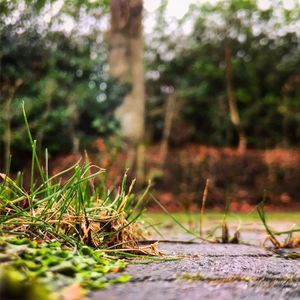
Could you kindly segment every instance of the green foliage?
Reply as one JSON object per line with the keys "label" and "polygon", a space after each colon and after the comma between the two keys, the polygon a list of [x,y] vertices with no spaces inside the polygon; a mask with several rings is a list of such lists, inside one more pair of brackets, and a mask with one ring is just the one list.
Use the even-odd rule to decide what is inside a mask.
{"label": "green foliage", "polygon": [[[76,284],[87,289],[96,289],[103,288],[110,284],[126,282],[130,279],[129,275],[125,274],[119,276],[114,279],[108,279],[105,275],[110,272],[120,272],[126,267],[125,261],[108,258],[103,252],[95,250],[86,246],[79,250],[64,249],[60,243],[55,241],[47,243],[40,241],[31,241],[27,238],[9,237],[0,237],[1,262],[6,264],[0,266],[0,276],[1,280],[0,289],[0,295],[6,299],[21,299],[31,300],[40,298],[47,299],[59,299],[58,295],[63,294],[65,287]],[[81,292],[82,296],[86,293],[83,289]]]}
{"label": "green foliage", "polygon": [[[174,119],[170,140],[174,143],[189,142],[198,142],[220,146],[237,145],[237,132],[230,120],[226,92],[224,44],[228,42],[232,51],[233,89],[243,127],[250,147],[271,147],[282,145],[298,146],[300,138],[300,89],[296,79],[299,74],[300,54],[299,34],[296,30],[299,18],[299,4],[292,10],[284,9],[282,1],[275,1],[269,10],[259,10],[256,1],[249,0],[245,1],[232,0],[219,2],[213,5],[208,2],[193,6],[183,19],[179,21],[175,31],[170,35],[166,13],[167,1],[163,1],[157,13],[157,25],[151,36],[147,37],[146,57],[147,109],[147,131],[152,141],[161,138],[165,111],[166,91],[175,90],[177,113]],[[114,112],[128,88],[109,78],[107,68],[107,50],[104,33],[98,28],[98,19],[107,14],[110,1],[64,1],[56,16],[45,25],[43,18],[50,3],[55,4],[55,0],[28,0],[24,1],[1,1],[0,30],[1,87],[0,94],[0,154],[3,158],[7,127],[12,128],[11,151],[14,157],[13,168],[21,166],[31,149],[24,138],[25,128],[22,120],[21,101],[25,101],[31,128],[42,146],[47,146],[51,154],[64,153],[84,148],[97,136],[105,137],[118,132],[118,125],[114,117]],[[82,15],[95,21],[95,27],[87,33],[76,28],[67,33],[59,28],[60,21],[67,14],[77,25]],[[193,24],[192,34],[188,35],[181,33],[186,21]],[[8,102],[10,109],[9,114],[5,109]]]}
{"label": "green foliage", "polygon": [[[148,69],[157,75],[147,80],[147,91],[150,99],[149,108],[149,123],[154,125],[154,137],[160,132],[164,114],[150,114],[165,102],[166,97],[162,92],[163,86],[170,86],[174,88],[181,115],[182,121],[174,123],[172,139],[176,140],[177,127],[185,126],[191,128],[186,133],[185,139],[220,146],[235,145],[237,141],[237,134],[230,121],[226,92],[224,49],[225,42],[229,43],[232,53],[233,77],[233,85],[234,93],[241,119],[250,147],[271,147],[284,144],[299,145],[300,88],[298,84],[294,84],[286,95],[283,87],[299,74],[300,56],[300,41],[299,34],[295,28],[299,18],[299,10],[288,11],[283,8],[281,1],[266,11],[258,9],[255,1],[221,1],[214,5],[208,2],[193,7],[179,25],[183,26],[185,22],[193,22],[194,26],[191,34],[187,36],[177,34],[170,36],[164,31],[164,27],[159,23],[155,33],[151,38],[146,54]],[[160,23],[162,14],[160,10],[158,19]]]}
{"label": "green foliage", "polygon": [[[78,16],[79,10],[83,8],[87,11],[93,11],[93,9],[101,10],[102,13],[107,13],[109,8],[109,0],[102,0],[98,1],[88,0],[64,0],[61,10],[72,16]],[[58,0],[21,0],[23,1],[15,0],[1,0],[0,5],[1,10],[2,14],[8,15],[10,11],[20,3],[32,8],[34,12],[39,13],[48,5],[52,5],[58,2]]]}
{"label": "green foliage", "polygon": [[[7,114],[4,108],[11,96],[10,113],[10,124],[12,131],[12,152],[13,156],[19,157],[22,152],[22,158],[31,152],[24,136],[25,130],[20,102],[25,101],[32,130],[39,140],[41,146],[46,145],[51,153],[66,153],[74,149],[75,138],[81,141],[85,144],[95,136],[105,137],[118,131],[118,125],[114,117],[114,110],[120,102],[127,87],[123,86],[108,76],[104,42],[96,43],[96,35],[102,36],[99,32],[73,38],[61,31],[55,31],[41,30],[35,14],[28,7],[15,23],[7,21],[6,15],[1,15],[0,42],[2,46],[0,51],[1,65],[1,77],[0,81],[2,89],[0,99],[1,110],[0,117],[0,136],[4,137]],[[14,167],[22,165],[15,159]],[[16,83],[21,83],[16,89]]]}

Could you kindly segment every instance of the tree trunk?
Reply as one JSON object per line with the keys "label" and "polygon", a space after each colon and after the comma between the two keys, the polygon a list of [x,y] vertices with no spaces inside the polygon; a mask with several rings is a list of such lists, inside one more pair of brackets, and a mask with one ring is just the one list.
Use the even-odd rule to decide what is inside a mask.
{"label": "tree trunk", "polygon": [[48,80],[45,87],[45,93],[44,97],[45,97],[46,104],[44,112],[41,117],[41,122],[37,129],[37,135],[36,133],[38,144],[38,149],[39,153],[41,153],[44,140],[44,139],[46,124],[48,120],[51,109],[53,94],[55,90],[57,87],[54,81],[52,80]]}
{"label": "tree trunk", "polygon": [[77,134],[77,132],[76,128],[78,124],[79,118],[78,108],[75,102],[75,96],[74,94],[70,94],[67,98],[68,107],[69,119],[69,132],[71,140],[72,148],[72,153],[76,155],[79,151],[80,144],[80,140]]}
{"label": "tree trunk", "polygon": [[130,149],[129,152],[133,151],[137,174],[137,181],[141,183],[144,179],[144,147],[143,143],[144,135],[145,95],[144,86],[143,38],[142,31],[142,22],[143,0],[110,0],[111,20],[111,27],[109,39],[109,60],[110,72],[112,76],[117,78],[123,83],[129,84],[131,88],[129,92],[125,97],[122,103],[116,111],[116,116],[120,123],[121,127],[121,132],[124,138],[128,141]]}
{"label": "tree trunk", "polygon": [[240,119],[236,102],[234,96],[233,80],[232,67],[232,52],[231,47],[228,41],[225,41],[225,69],[226,83],[227,99],[229,107],[230,114],[230,118],[237,131],[239,140],[238,148],[239,152],[243,153],[246,149],[247,145],[247,142],[245,134],[243,129],[241,125]]}
{"label": "tree trunk", "polygon": [[163,133],[162,139],[160,152],[161,158],[162,163],[164,164],[168,153],[169,139],[171,132],[173,119],[175,107],[175,98],[174,93],[172,90],[171,92],[167,94],[167,101],[166,106],[165,117]]}

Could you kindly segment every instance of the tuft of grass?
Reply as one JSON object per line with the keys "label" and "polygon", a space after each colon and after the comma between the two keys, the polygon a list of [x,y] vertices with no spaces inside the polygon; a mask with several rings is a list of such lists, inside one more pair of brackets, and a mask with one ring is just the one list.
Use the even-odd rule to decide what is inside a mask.
{"label": "tuft of grass", "polygon": [[[138,239],[144,239],[142,229],[138,222],[143,214],[147,195],[150,185],[146,189],[141,195],[136,196],[133,191],[135,181],[128,182],[128,177],[125,171],[120,188],[107,188],[104,169],[91,164],[87,156],[83,162],[79,161],[71,167],[53,176],[49,175],[48,153],[46,149],[44,162],[37,153],[37,141],[33,139],[28,122],[23,103],[23,115],[29,139],[32,149],[32,158],[30,174],[30,184],[27,188],[23,183],[23,173],[19,172],[14,179],[9,174],[9,167],[5,173],[0,173],[0,276],[12,279],[12,285],[22,287],[22,290],[40,284],[56,288],[55,282],[63,282],[59,289],[69,285],[77,284],[82,288],[102,288],[108,283],[124,282],[129,279],[127,275],[122,276],[112,281],[106,279],[105,274],[109,272],[118,272],[124,268],[125,263],[115,258],[128,255],[128,251],[133,255],[161,255],[155,245],[151,244],[141,248],[138,243]],[[0,285],[0,294],[5,290],[6,286]]]}
{"label": "tuft of grass", "polygon": [[[108,189],[105,185],[105,170],[91,164],[87,158],[83,163],[78,162],[73,166],[49,178],[47,154],[44,167],[37,154],[36,142],[32,137],[23,105],[24,118],[32,150],[32,157],[30,187],[26,189],[23,185],[23,174],[19,173],[15,180],[5,174],[0,173],[1,182],[0,187],[0,230],[5,234],[10,234],[26,236],[36,240],[49,241],[55,240],[73,247],[90,246],[96,248],[122,248],[138,251],[138,239],[142,237],[142,232],[137,223],[144,211],[145,201],[149,186],[141,196],[137,197],[133,194],[134,180],[128,187],[128,178],[125,172],[120,189]],[[69,174],[68,179],[62,181],[60,176]],[[149,254],[153,253],[150,247]]]}
{"label": "tuft of grass", "polygon": [[[278,232],[280,231],[274,231],[268,224],[265,210],[265,206],[267,195],[266,191],[265,190],[262,202],[258,205],[257,210],[259,216],[261,221],[263,224],[266,231],[268,235],[265,242],[268,240],[272,243],[275,248],[295,248],[300,247],[300,228],[294,228],[294,225],[291,229],[284,231]],[[283,235],[286,237],[283,242],[278,239],[278,237]],[[293,234],[298,233],[295,235]],[[298,256],[297,254],[296,257]]]}
{"label": "tuft of grass", "polygon": [[[208,236],[213,238],[213,242],[217,243],[228,244],[239,244],[240,242],[240,223],[238,226],[233,235],[231,237],[230,232],[227,220],[229,214],[230,200],[227,196],[225,202],[225,207],[222,219],[222,221],[221,225],[218,225],[213,228],[209,231]],[[216,236],[216,231],[221,228],[221,236]]]}
{"label": "tuft of grass", "polygon": [[[14,180],[8,176],[0,173],[2,180],[0,187],[0,230],[5,234],[23,235],[37,240],[48,241],[57,240],[69,245],[78,247],[86,245],[96,248],[138,248],[138,240],[143,234],[137,223],[143,212],[140,206],[146,194],[137,199],[132,193],[133,183],[126,192],[127,174],[124,175],[122,187],[114,193],[110,190],[106,190],[101,187],[101,181],[96,181],[98,176],[103,176],[104,170],[95,167],[86,162],[82,166],[78,164],[69,170],[73,174],[63,183],[56,175],[39,183],[35,180],[28,191],[20,184],[23,180],[21,174],[18,180]],[[92,173],[93,168],[97,170]],[[98,188],[96,183],[100,184]]]}

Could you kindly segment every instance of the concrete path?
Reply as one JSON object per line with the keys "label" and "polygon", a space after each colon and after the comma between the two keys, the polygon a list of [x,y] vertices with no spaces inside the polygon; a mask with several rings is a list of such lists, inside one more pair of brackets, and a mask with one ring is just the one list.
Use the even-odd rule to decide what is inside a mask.
{"label": "concrete path", "polygon": [[160,243],[159,248],[168,256],[179,257],[179,260],[146,262],[141,260],[127,266],[126,272],[132,276],[131,281],[125,284],[113,285],[104,290],[92,292],[89,298],[93,300],[99,299],[112,300],[116,299],[127,300],[144,300],[207,299],[231,299],[300,299],[300,259],[290,260],[277,256],[261,247],[244,245],[196,243],[192,244],[174,243]]}

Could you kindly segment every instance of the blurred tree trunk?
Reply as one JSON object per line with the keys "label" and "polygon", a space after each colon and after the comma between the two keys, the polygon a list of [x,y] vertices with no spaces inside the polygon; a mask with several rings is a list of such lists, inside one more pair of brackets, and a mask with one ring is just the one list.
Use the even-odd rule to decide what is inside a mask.
{"label": "blurred tree trunk", "polygon": [[44,95],[46,103],[44,112],[41,117],[41,122],[37,129],[37,135],[36,133],[38,144],[38,149],[39,153],[41,153],[44,140],[46,125],[47,122],[51,111],[52,101],[53,95],[57,86],[54,80],[49,80],[46,82],[45,91],[45,95]]}
{"label": "blurred tree trunk", "polygon": [[236,102],[234,96],[233,78],[232,65],[232,51],[231,46],[228,40],[226,38],[224,47],[225,53],[225,69],[226,83],[227,99],[229,107],[230,114],[230,118],[237,131],[239,140],[238,148],[239,152],[243,153],[246,149],[247,145],[247,140],[243,129],[241,125],[239,114]]}
{"label": "blurred tree trunk", "polygon": [[143,36],[142,31],[142,24],[143,0],[110,0],[111,22],[111,27],[109,39],[109,60],[110,72],[112,76],[117,78],[123,83],[130,85],[130,90],[125,97],[116,112],[116,116],[120,123],[122,135],[129,142],[129,156],[128,167],[136,166],[137,176],[137,182],[142,183],[144,179],[144,147],[143,143],[144,135],[145,95],[144,88]]}
{"label": "blurred tree trunk", "polygon": [[166,104],[165,117],[164,124],[163,133],[160,152],[161,160],[163,164],[165,163],[168,152],[169,140],[171,132],[174,113],[175,111],[175,100],[174,89],[169,89],[169,91],[166,95]]}
{"label": "blurred tree trunk", "polygon": [[72,147],[72,153],[76,155],[79,151],[80,144],[80,140],[77,134],[77,132],[76,128],[78,124],[79,120],[79,116],[78,107],[75,101],[76,97],[76,95],[72,93],[68,95],[66,100],[67,100],[69,119],[68,117],[69,125],[69,131]]}

